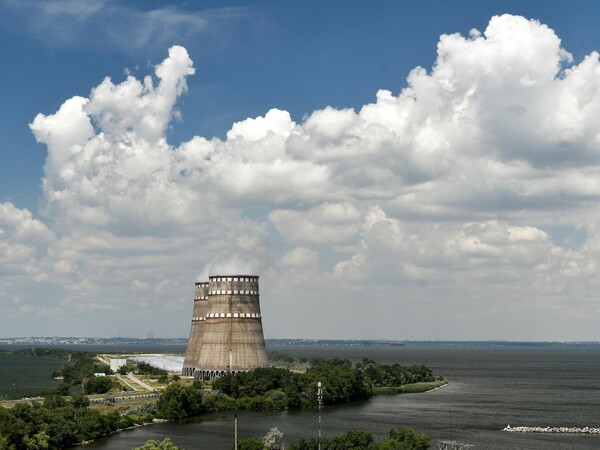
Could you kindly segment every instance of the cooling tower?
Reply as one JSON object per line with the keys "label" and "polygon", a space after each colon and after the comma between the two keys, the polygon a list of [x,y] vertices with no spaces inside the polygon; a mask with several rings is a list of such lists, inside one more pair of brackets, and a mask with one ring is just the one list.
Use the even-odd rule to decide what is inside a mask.
{"label": "cooling tower", "polygon": [[192,316],[192,321],[188,343],[188,348],[187,350],[182,373],[185,375],[191,375],[194,373],[189,371],[189,367],[193,367],[193,362],[197,360],[201,345],[201,338],[202,324],[205,320],[208,302],[208,292],[209,282],[197,282],[195,286],[194,306]]}
{"label": "cooling tower", "polygon": [[183,369],[183,375],[192,375],[198,378],[214,378],[225,374],[251,370],[260,367],[268,367],[262,327],[259,300],[258,276],[234,275],[230,276],[211,276],[208,283],[196,283],[196,291],[190,336]]}

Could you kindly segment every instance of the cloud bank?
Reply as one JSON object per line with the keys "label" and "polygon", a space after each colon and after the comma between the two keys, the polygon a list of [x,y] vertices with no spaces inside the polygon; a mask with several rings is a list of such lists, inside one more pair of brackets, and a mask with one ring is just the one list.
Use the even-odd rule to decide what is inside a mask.
{"label": "cloud bank", "polygon": [[[163,335],[187,335],[194,279],[224,271],[260,273],[264,324],[268,337],[464,339],[600,339],[596,325],[600,310],[596,273],[600,254],[597,207],[600,199],[600,64],[597,52],[575,62],[551,27],[519,16],[493,16],[485,30],[441,36],[432,70],[413,68],[399,94],[380,89],[373,102],[357,110],[326,107],[296,121],[281,108],[233,124],[225,139],[198,136],[176,147],[167,142],[166,131],[177,115],[177,102],[194,72],[193,63],[184,47],[171,46],[168,57],[141,81],[131,76],[117,83],[107,78],[86,97],[69,98],[54,114],[39,114],[30,125],[34,136],[48,151],[44,173],[44,221],[9,203],[0,205],[0,253],[10,264],[0,287],[0,300],[13,318],[24,303],[62,318],[60,323],[46,328],[51,335],[68,326],[69,334],[145,334],[151,331]],[[44,287],[60,286],[45,299],[31,298],[11,303],[27,273]],[[72,321],[63,317],[74,310]]]}

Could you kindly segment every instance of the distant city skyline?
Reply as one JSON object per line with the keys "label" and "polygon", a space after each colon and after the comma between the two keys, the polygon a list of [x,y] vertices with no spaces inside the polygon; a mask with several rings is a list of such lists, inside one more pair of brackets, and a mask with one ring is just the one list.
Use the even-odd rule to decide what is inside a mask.
{"label": "distant city skyline", "polygon": [[0,336],[188,337],[195,283],[212,275],[259,274],[264,338],[429,340],[600,341],[600,282],[596,276],[600,262],[600,37],[597,2],[581,1],[574,6],[560,1],[450,2],[262,2],[24,1],[0,0],[0,43],[6,62],[0,76],[0,309]]}

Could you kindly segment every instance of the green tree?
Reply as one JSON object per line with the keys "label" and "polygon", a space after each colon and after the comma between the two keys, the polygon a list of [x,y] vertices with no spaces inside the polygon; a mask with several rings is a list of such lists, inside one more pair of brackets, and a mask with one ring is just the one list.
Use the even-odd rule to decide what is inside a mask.
{"label": "green tree", "polygon": [[356,449],[365,450],[369,449],[374,442],[374,439],[371,433],[358,430],[351,430],[344,434],[344,435],[333,438],[330,445],[327,448],[331,450],[352,450]]}
{"label": "green tree", "polygon": [[168,375],[166,374],[161,374],[158,378],[158,382],[161,383],[168,383],[169,379]]}
{"label": "green tree", "polygon": [[85,440],[96,439],[109,434],[119,429],[118,424],[112,426],[110,415],[102,416],[98,411],[90,410],[84,410],[85,414],[78,410],[72,420],[75,427],[75,440],[79,442]]}
{"label": "green tree", "polygon": [[26,437],[24,440],[26,450],[44,450],[49,449],[49,436],[43,431],[42,431],[30,437]]}
{"label": "green tree", "polygon": [[63,448],[73,445],[80,441],[77,437],[77,426],[73,419],[75,415],[75,408],[69,407],[64,407],[53,410],[48,425],[47,432],[50,437],[50,448]]}
{"label": "green tree", "polygon": [[9,445],[8,438],[0,434],[0,450],[14,450],[14,446]]}
{"label": "green tree", "polygon": [[399,427],[390,430],[388,438],[378,445],[377,450],[427,450],[430,446],[431,438],[425,435],[417,435],[412,429],[405,427]]}
{"label": "green tree", "polygon": [[317,450],[318,448],[318,442],[316,438],[303,438],[296,442],[291,444],[289,448],[291,449],[289,450]]}
{"label": "green tree", "polygon": [[107,377],[91,377],[84,382],[84,392],[87,394],[101,394],[106,393],[110,391],[112,387],[112,382],[111,378]]}
{"label": "green tree", "polygon": [[10,413],[16,418],[21,420],[25,424],[25,428],[21,430],[23,434],[30,436],[42,430],[44,419],[44,412],[38,405],[34,406],[24,403],[15,404]]}
{"label": "green tree", "polygon": [[154,440],[149,440],[145,442],[142,446],[135,448],[131,450],[179,450],[168,437],[162,441]]}
{"label": "green tree", "polygon": [[65,357],[69,358],[69,363],[58,373],[56,375],[62,376],[64,383],[70,386],[81,386],[85,379],[93,377],[94,372],[99,372],[103,371],[105,366],[98,365],[94,353],[80,352],[69,352]]}
{"label": "green tree", "polygon": [[200,414],[204,409],[202,401],[202,393],[192,387],[186,387],[180,384],[170,384],[161,395],[157,403],[158,415],[163,418],[170,419],[179,419]]}
{"label": "green tree", "polygon": [[56,392],[58,395],[65,396],[69,395],[71,386],[68,384],[63,382],[56,388]]}
{"label": "green tree", "polygon": [[264,444],[262,439],[258,437],[252,437],[243,439],[238,442],[238,450],[264,450],[265,448]]}
{"label": "green tree", "polygon": [[[379,447],[374,447],[374,440],[372,434],[364,431],[355,430],[351,430],[343,435],[337,436],[332,439],[324,438],[321,439],[321,449],[326,450],[371,450]],[[301,439],[299,442],[291,444],[290,449],[293,450],[317,450],[319,447],[319,440],[315,437],[307,439]]]}
{"label": "green tree", "polygon": [[138,362],[137,364],[137,368],[135,372],[139,374],[152,375],[159,376],[164,375],[168,375],[167,371],[163,369],[157,368],[147,363],[143,362]]}
{"label": "green tree", "polygon": [[72,397],[71,404],[76,408],[84,408],[89,406],[90,402],[88,398],[85,394],[81,393],[78,393]]}
{"label": "green tree", "polygon": [[[367,432],[356,430],[349,431],[343,435],[335,437],[331,439],[325,438],[321,438],[321,450],[425,450],[429,448],[430,444],[430,437],[423,435],[416,435],[413,430],[405,427],[401,427],[390,430],[389,436],[382,442],[378,443],[374,442],[373,436]],[[290,445],[290,450],[317,450],[319,446],[318,438],[314,438],[303,439]]]}
{"label": "green tree", "polygon": [[21,443],[25,434],[26,425],[24,421],[13,416],[10,411],[0,406],[0,450],[15,450],[17,445]]}
{"label": "green tree", "polygon": [[47,397],[44,401],[43,406],[48,409],[54,409],[66,406],[67,402],[64,398],[58,395],[52,395]]}

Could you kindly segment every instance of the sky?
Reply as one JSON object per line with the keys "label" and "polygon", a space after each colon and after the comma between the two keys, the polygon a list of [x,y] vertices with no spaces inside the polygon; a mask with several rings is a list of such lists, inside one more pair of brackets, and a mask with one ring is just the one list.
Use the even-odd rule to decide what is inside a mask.
{"label": "sky", "polygon": [[600,6],[596,1],[452,1],[163,2],[103,0],[51,2],[0,0],[0,136],[0,337],[37,336],[74,336],[187,337],[190,327],[195,282],[216,274],[260,274],[261,308],[265,338],[436,340],[600,341],[600,125],[600,31],[596,25]]}

